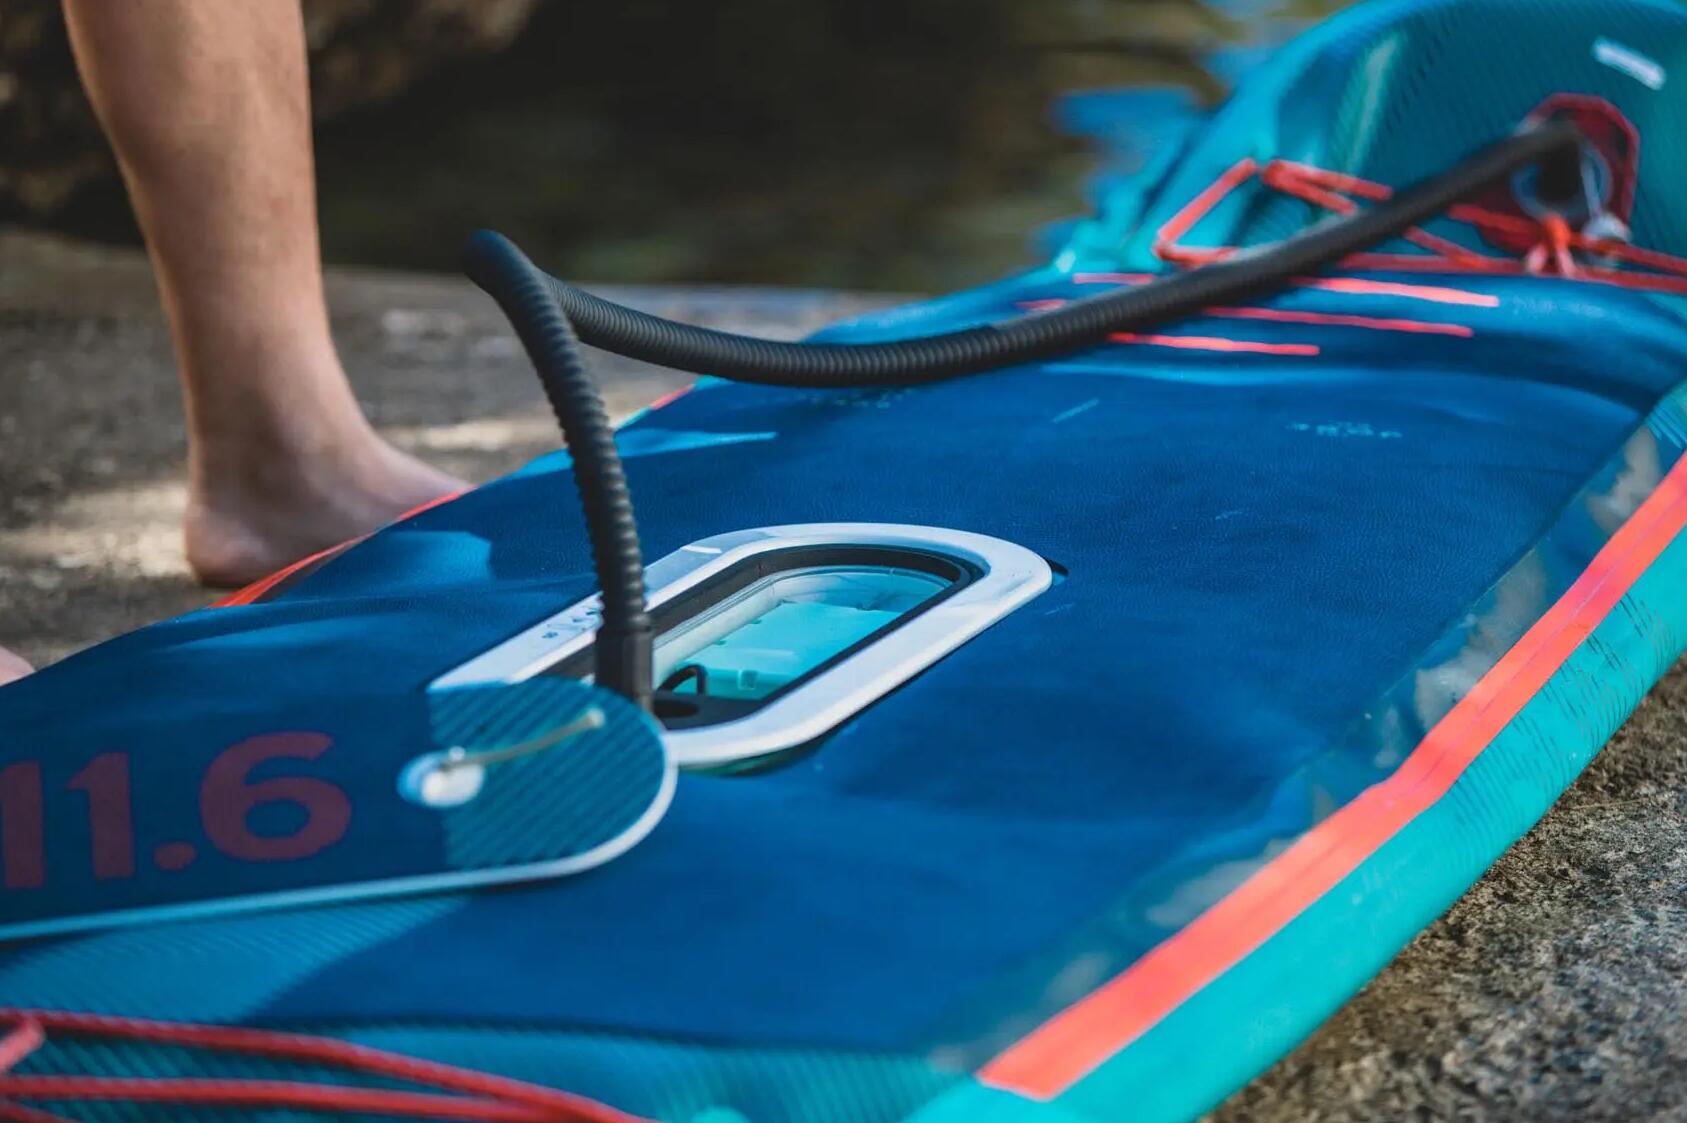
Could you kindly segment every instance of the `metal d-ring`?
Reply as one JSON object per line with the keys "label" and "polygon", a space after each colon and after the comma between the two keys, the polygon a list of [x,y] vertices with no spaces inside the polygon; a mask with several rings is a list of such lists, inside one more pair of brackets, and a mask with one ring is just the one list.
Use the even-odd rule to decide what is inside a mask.
{"label": "metal d-ring", "polygon": [[605,726],[606,718],[600,707],[591,706],[569,722],[535,738],[499,749],[473,750],[460,746],[419,756],[404,768],[399,781],[400,794],[409,801],[431,808],[447,808],[459,806],[473,800],[483,788],[487,768],[545,751]]}

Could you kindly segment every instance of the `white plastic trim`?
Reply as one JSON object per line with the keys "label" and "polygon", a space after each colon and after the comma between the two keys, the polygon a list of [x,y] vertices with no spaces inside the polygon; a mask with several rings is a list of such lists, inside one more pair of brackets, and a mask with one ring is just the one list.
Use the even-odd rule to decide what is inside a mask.
{"label": "white plastic trim", "polygon": [[[878,523],[821,523],[759,528],[718,535],[680,548],[645,569],[651,608],[661,605],[761,552],[807,547],[887,546],[935,554],[970,563],[981,576],[852,655],[740,719],[706,727],[665,731],[664,737],[674,762],[683,767],[713,767],[766,756],[814,740],[933,664],[1052,585],[1053,575],[1047,562],[1032,551],[1002,539],[944,528]],[[601,600],[594,594],[439,676],[428,689],[524,681],[589,646],[599,623]]]}

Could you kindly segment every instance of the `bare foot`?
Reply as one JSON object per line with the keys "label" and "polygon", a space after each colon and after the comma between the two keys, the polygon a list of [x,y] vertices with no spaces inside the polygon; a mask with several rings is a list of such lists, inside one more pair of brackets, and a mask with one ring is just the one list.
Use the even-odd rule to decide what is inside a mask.
{"label": "bare foot", "polygon": [[195,465],[184,529],[187,561],[197,577],[209,586],[230,587],[250,583],[306,556],[376,530],[411,509],[464,488],[466,484],[395,449],[367,427],[358,424],[349,438],[326,442],[308,449],[249,446],[229,463],[226,456],[217,470]]}
{"label": "bare foot", "polygon": [[22,678],[33,672],[33,667],[20,657],[5,649],[0,647],[0,685],[4,685]]}

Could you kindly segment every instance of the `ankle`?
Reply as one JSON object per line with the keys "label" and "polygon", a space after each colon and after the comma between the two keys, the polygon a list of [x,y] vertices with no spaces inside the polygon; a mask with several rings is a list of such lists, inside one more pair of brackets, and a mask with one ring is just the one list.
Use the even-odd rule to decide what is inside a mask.
{"label": "ankle", "polygon": [[239,424],[217,424],[191,441],[189,460],[190,494],[215,506],[220,497],[229,496],[243,502],[319,491],[332,486],[357,485],[384,442],[355,410],[351,417],[312,410],[305,416],[262,415],[245,419]]}
{"label": "ankle", "polygon": [[326,309],[317,300],[307,299],[295,309],[278,297],[264,311],[267,317],[254,320],[251,300],[235,300],[219,320],[213,308],[172,306],[171,315],[187,409],[192,460],[219,474],[274,462],[330,455],[338,448],[352,448],[376,439],[352,391],[329,331]]}

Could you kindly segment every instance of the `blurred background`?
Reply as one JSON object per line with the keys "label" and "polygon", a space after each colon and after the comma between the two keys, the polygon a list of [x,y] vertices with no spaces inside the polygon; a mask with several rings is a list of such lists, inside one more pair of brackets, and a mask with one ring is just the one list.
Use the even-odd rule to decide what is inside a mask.
{"label": "blurred background", "polygon": [[[1236,76],[1278,43],[1345,0],[427,0],[304,0],[317,128],[322,223],[333,331],[364,411],[395,445],[472,482],[496,477],[555,447],[557,438],[526,363],[497,310],[459,276],[455,259],[465,233],[482,224],[507,231],[548,269],[665,315],[759,335],[798,337],[834,320],[915,295],[981,284],[1042,258],[1112,179],[1129,175],[1226,94]],[[181,557],[185,439],[172,347],[115,163],[80,91],[58,0],[0,0],[0,643],[42,666],[125,630],[207,603]],[[685,381],[676,374],[598,354],[593,363],[614,414],[623,417]]]}
{"label": "blurred background", "polygon": [[[482,222],[504,228],[556,273],[594,281],[791,284],[853,289],[934,291],[984,281],[1033,260],[1063,219],[1083,212],[1099,176],[1130,173],[1145,151],[1191,113],[1222,98],[1240,69],[1298,27],[1344,5],[1338,0],[657,0],[306,0],[313,58],[325,248],[329,261],[451,271],[462,232]],[[56,0],[7,0],[0,12],[0,219],[118,244],[137,240],[115,171],[76,85]]]}

